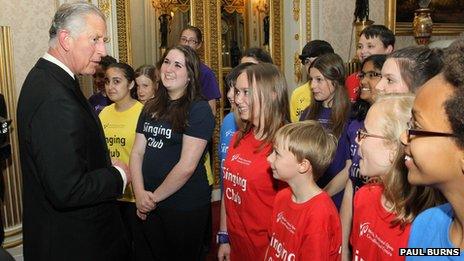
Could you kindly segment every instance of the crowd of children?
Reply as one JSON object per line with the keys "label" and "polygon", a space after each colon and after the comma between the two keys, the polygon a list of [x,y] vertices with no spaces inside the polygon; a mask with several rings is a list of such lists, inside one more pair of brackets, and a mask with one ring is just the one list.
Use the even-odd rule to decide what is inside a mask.
{"label": "crowd of children", "polygon": [[[217,234],[218,260],[405,260],[400,250],[408,247],[421,248],[448,248],[458,252],[448,260],[462,260],[464,210],[462,206],[464,178],[464,147],[463,72],[464,42],[458,41],[445,50],[416,47],[394,50],[395,38],[392,32],[383,25],[372,25],[362,30],[357,50],[362,70],[348,76],[343,61],[327,41],[313,40],[304,47],[300,58],[309,81],[295,89],[290,99],[284,75],[272,63],[272,59],[263,49],[251,48],[245,52],[240,63],[226,76],[227,96],[232,111],[225,116],[220,130],[219,155],[221,166],[220,182],[222,194],[219,230]],[[211,179],[208,146],[213,134],[218,90],[217,81],[211,70],[199,60],[195,51],[201,46],[202,38],[199,28],[189,27],[182,32],[178,45],[167,50],[158,64],[143,66],[134,71],[129,65],[105,57],[93,80],[98,92],[89,99],[101,121],[111,155],[130,165],[133,181],[120,202],[120,208],[132,246],[133,260],[203,260],[211,225]]]}

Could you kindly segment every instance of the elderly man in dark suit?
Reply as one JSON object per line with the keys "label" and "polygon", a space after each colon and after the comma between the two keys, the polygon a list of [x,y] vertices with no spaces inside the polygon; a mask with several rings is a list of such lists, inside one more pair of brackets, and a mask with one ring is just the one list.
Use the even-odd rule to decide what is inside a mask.
{"label": "elderly man in dark suit", "polygon": [[49,32],[50,38],[48,51],[30,71],[23,85],[19,99],[17,115],[23,183],[23,226],[24,260],[62,260],[127,260],[128,243],[115,199],[119,197],[130,180],[128,167],[118,162],[111,163],[101,125],[80,89],[77,78],[78,74],[92,75],[102,56],[106,55],[105,43],[106,29],[105,17],[94,5],[84,2],[61,5],[55,15]]}

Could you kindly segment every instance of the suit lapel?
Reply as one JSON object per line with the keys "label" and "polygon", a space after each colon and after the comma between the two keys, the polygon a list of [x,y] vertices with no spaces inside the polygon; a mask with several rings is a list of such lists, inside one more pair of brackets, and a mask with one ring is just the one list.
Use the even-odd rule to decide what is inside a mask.
{"label": "suit lapel", "polygon": [[55,79],[62,83],[63,87],[70,89],[76,98],[76,99],[93,120],[92,121],[95,125],[99,131],[99,135],[104,144],[106,143],[102,126],[100,121],[88,101],[83,94],[80,88],[78,79],[76,74],[74,79],[65,71],[57,65],[42,58],[40,58],[36,66],[40,67],[44,67],[44,69],[51,73]]}

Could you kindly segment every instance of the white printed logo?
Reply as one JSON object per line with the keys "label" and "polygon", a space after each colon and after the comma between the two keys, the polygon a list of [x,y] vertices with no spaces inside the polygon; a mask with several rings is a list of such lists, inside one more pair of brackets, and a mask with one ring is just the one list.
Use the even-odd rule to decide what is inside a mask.
{"label": "white printed logo", "polygon": [[288,221],[285,217],[283,211],[281,213],[280,211],[277,215],[276,221],[281,224],[292,234],[294,234],[296,230],[295,226]]}
{"label": "white printed logo", "polygon": [[368,239],[375,245],[383,252],[387,255],[391,257],[393,254],[394,249],[393,248],[390,243],[384,240],[369,227],[369,222],[364,222],[366,223],[361,223],[359,227],[360,230],[359,235],[361,237],[365,236]]}
{"label": "white printed logo", "polygon": [[240,157],[240,154],[234,154],[233,156],[232,154],[231,161],[236,161],[242,164],[247,165],[247,166],[251,164],[251,161],[243,158],[244,157]]}

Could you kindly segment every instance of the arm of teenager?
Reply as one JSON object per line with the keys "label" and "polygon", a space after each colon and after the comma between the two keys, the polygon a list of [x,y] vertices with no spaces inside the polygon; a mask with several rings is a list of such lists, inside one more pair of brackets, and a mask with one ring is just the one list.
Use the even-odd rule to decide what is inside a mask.
{"label": "arm of teenager", "polygon": [[[218,260],[221,261],[229,261],[230,259],[230,244],[220,244],[218,251]],[[227,231],[226,211],[225,208],[224,202],[224,198],[221,199],[220,218],[220,222],[219,231]]]}
{"label": "arm of teenager", "polygon": [[349,240],[351,231],[352,219],[352,208],[353,190],[352,183],[350,179],[347,180],[344,194],[340,210],[340,216],[342,228],[342,261],[347,261],[351,260],[351,254],[349,246]]}
{"label": "arm of teenager", "polygon": [[206,102],[199,102],[191,106],[189,113],[188,124],[182,137],[182,146],[180,158],[176,165],[170,171],[160,186],[153,191],[155,202],[160,202],[178,191],[188,180],[194,172],[198,165],[206,148],[208,142],[212,137],[214,129],[214,118],[209,107]]}
{"label": "arm of teenager", "polygon": [[[99,130],[89,118],[91,116],[84,112],[80,104],[64,95],[56,95],[43,103],[36,112],[29,126],[33,139],[29,140],[37,170],[37,174],[45,193],[45,196],[56,209],[65,209],[86,206],[116,199],[122,194],[124,183],[121,173],[114,167],[104,155],[99,155],[101,161],[108,160],[101,163],[102,168],[92,169],[87,157],[93,153],[105,153],[102,146],[107,144],[90,144],[98,140]],[[99,152],[88,152],[94,149]]]}
{"label": "arm of teenager", "polygon": [[130,160],[129,164],[132,175],[132,184],[134,192],[136,198],[137,214],[141,219],[146,219],[146,213],[154,209],[156,206],[153,193],[150,191],[146,191],[144,187],[142,171],[142,165],[147,141],[144,135],[140,133],[136,133],[134,142],[130,156]]}
{"label": "arm of teenager", "polygon": [[352,163],[352,161],[350,160],[346,160],[345,167],[325,186],[324,190],[331,196],[333,196],[337,194],[344,189],[347,182],[348,178],[349,169]]}
{"label": "arm of teenager", "polygon": [[214,116],[216,115],[216,99],[211,99],[213,100],[209,100],[208,103],[211,109]]}
{"label": "arm of teenager", "polygon": [[159,202],[167,198],[179,190],[188,180],[194,172],[201,158],[206,147],[208,141],[203,139],[190,136],[184,134],[183,136],[181,156],[179,161],[173,168],[166,177],[162,184],[153,192],[154,196],[156,202]]}

